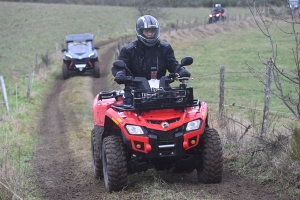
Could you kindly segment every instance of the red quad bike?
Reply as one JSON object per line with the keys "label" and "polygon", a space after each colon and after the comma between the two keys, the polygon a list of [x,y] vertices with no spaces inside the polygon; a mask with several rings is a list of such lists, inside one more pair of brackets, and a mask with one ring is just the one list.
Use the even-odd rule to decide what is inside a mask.
{"label": "red quad bike", "polygon": [[[218,132],[214,129],[208,126],[208,105],[204,102],[193,98],[193,88],[186,85],[189,78],[184,77],[180,78],[176,77],[174,73],[168,76],[164,76],[159,80],[148,80],[143,77],[138,77],[128,76],[127,79],[138,85],[138,88],[132,91],[133,97],[133,106],[123,106],[123,95],[122,91],[100,92],[95,98],[93,103],[94,123],[94,128],[91,133],[91,140],[92,160],[94,176],[97,179],[104,179],[106,190],[109,192],[122,190],[127,185],[128,175],[144,171],[153,168],[157,170],[170,170],[176,173],[192,173],[196,168],[197,172],[198,180],[203,183],[221,183],[223,167],[222,146]],[[180,67],[193,64],[193,59],[190,57],[186,57],[181,60]],[[127,70],[131,74],[123,61],[118,60],[114,62],[114,67]],[[180,81],[179,87],[171,87],[169,84],[175,81]],[[158,83],[156,87],[153,82]]]}
{"label": "red quad bike", "polygon": [[221,21],[219,22],[224,22],[226,19],[225,12],[221,13],[223,12],[219,11],[213,10],[209,15],[209,20],[208,22],[209,24],[217,22]]}

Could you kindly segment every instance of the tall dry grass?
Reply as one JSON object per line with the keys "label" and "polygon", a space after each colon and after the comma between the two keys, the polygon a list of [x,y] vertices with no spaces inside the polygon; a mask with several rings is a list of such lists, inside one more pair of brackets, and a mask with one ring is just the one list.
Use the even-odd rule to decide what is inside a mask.
{"label": "tall dry grass", "polygon": [[218,115],[215,113],[210,115],[211,122],[210,124],[217,129],[221,137],[223,148],[224,166],[232,172],[246,176],[258,182],[258,184],[270,184],[270,189],[280,194],[287,192],[293,197],[300,197],[299,182],[300,164],[299,159],[300,151],[299,134],[296,121],[287,121],[283,119],[287,122],[285,127],[280,124],[276,124],[278,119],[270,122],[269,125],[266,137],[261,137],[260,132],[262,125],[261,121],[262,117],[261,114],[255,114],[251,117],[258,119],[252,121],[246,116],[225,115],[223,122],[221,123]]}

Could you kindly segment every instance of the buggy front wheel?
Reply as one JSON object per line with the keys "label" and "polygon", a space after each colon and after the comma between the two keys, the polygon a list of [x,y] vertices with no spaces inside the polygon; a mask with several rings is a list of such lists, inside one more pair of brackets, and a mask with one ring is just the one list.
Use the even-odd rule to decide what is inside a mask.
{"label": "buggy front wheel", "polygon": [[62,67],[62,71],[63,79],[68,79],[69,77],[69,72],[68,67],[66,63],[63,63]]}
{"label": "buggy front wheel", "polygon": [[100,76],[100,66],[99,61],[95,61],[94,64],[94,77],[99,78]]}

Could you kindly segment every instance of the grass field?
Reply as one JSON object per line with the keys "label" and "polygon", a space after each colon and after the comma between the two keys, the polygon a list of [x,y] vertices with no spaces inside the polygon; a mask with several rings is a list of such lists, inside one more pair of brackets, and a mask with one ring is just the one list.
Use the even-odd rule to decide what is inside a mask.
{"label": "grass field", "polygon": [[[82,32],[90,32],[95,34],[97,41],[105,41],[123,36],[125,34],[134,34],[135,22],[139,15],[136,8],[129,8],[102,6],[94,6],[49,4],[0,2],[0,34],[1,38],[0,47],[0,75],[4,76],[7,89],[9,104],[12,109],[17,107],[15,100],[16,93],[15,89],[18,85],[18,97],[23,98],[26,92],[28,81],[28,75],[30,71],[30,67],[36,65],[36,54],[38,54],[41,63],[41,56],[45,55],[48,50],[51,54],[55,54],[57,44],[60,51],[61,44],[66,34]],[[179,26],[193,20],[198,19],[199,24],[206,22],[207,16],[210,10],[206,8],[175,8],[173,9],[162,9],[161,12],[165,14],[165,18],[158,18],[161,23],[163,28],[167,28],[171,24],[175,24],[177,19],[179,20]],[[239,9],[229,8],[228,13],[231,17],[241,16],[246,13],[249,15],[248,9]],[[13,79],[14,75],[18,80],[17,84]],[[2,106],[1,113],[6,112]]]}
{"label": "grass field", "polygon": [[[106,41],[117,38],[126,34],[130,35],[134,35],[135,22],[139,15],[137,8],[100,6],[91,6],[77,5],[55,4],[23,3],[0,2],[0,34],[1,38],[0,47],[0,73],[4,78],[6,84],[9,104],[12,108],[16,107],[15,102],[15,90],[16,84],[13,77],[18,78],[18,86],[19,98],[26,94],[29,73],[31,67],[36,65],[36,55],[38,55],[39,63],[43,66],[41,58],[45,56],[47,52],[56,56],[56,59],[61,59],[60,48],[66,34],[76,33],[89,32],[94,34],[98,42]],[[164,30],[168,30],[172,25],[178,22],[178,26],[187,26],[187,23],[194,23],[197,19],[197,24],[202,24],[207,22],[207,17],[210,11],[208,8],[175,8],[173,9],[161,9],[161,13],[164,14],[164,18],[158,18]],[[251,15],[248,9],[227,8],[228,15],[233,18],[237,18]],[[6,111],[2,106],[0,114]],[[56,53],[56,47],[58,47],[58,52]],[[181,48],[179,45],[176,50]]]}
{"label": "grass field", "polygon": [[[97,42],[101,42],[118,38],[127,34],[134,34],[135,22],[139,15],[136,8],[131,8],[100,6],[67,5],[0,2],[0,75],[4,76],[7,89],[11,115],[5,115],[5,106],[0,106],[0,136],[7,139],[0,141],[0,146],[11,147],[10,156],[16,161],[13,165],[20,165],[25,169],[37,142],[34,132],[38,115],[45,96],[55,78],[60,71],[61,58],[57,57],[56,63],[46,70],[44,66],[42,71],[34,80],[32,95],[30,99],[26,99],[26,92],[30,67],[35,65],[35,54],[43,55],[48,51],[55,56],[55,48],[57,43],[60,50],[62,40],[66,34],[82,32],[89,32],[95,34]],[[187,55],[194,57],[194,64],[187,68],[192,72],[194,80],[189,83],[195,88],[195,96],[210,103],[213,111],[217,111],[219,80],[219,69],[221,65],[226,66],[225,87],[234,88],[242,90],[226,90],[225,104],[235,103],[241,105],[255,107],[262,109],[263,95],[263,86],[248,72],[246,62],[263,74],[265,70],[258,57],[258,52],[263,60],[271,56],[269,42],[256,27],[249,27],[246,23],[245,27],[237,28],[233,31],[227,31],[226,28],[222,28],[208,36],[196,30],[192,30],[192,36],[185,31],[180,33],[183,39],[176,36],[166,38],[171,42],[178,60]],[[185,20],[185,24],[189,21],[197,19],[200,25],[204,23],[210,10],[206,8],[175,8],[173,9],[161,9],[167,16],[159,20],[164,28],[176,23],[176,19]],[[274,29],[274,38],[278,47],[278,65],[289,71],[294,65],[291,55],[291,48],[293,48],[293,38]],[[248,8],[228,8],[228,14],[237,18],[250,17]],[[271,110],[280,111],[287,111],[281,102],[272,98],[271,105]],[[285,24],[279,24],[287,31],[289,26]],[[0,103],[2,103],[2,95],[0,91]],[[13,78],[14,76],[18,78],[17,83]],[[16,97],[16,87],[18,87],[18,92]],[[239,113],[241,110],[232,110]],[[20,147],[23,151],[20,154]]]}
{"label": "grass field", "polygon": [[[0,2],[0,23],[1,27],[0,32],[1,37],[0,50],[0,63],[1,75],[8,76],[14,75],[18,76],[28,72],[28,68],[35,63],[35,54],[45,54],[48,48],[51,52],[55,52],[56,43],[60,45],[66,34],[88,32],[95,34],[97,40],[100,41],[108,40],[112,38],[117,38],[125,34],[134,34],[135,22],[139,15],[137,8],[100,6],[91,6],[56,4],[20,3]],[[202,23],[209,13],[209,9],[201,8],[176,8],[172,9],[162,9],[161,12],[165,14],[165,18],[158,18],[164,28],[171,23],[175,23],[178,18],[180,25],[182,20],[188,21],[197,19]],[[246,10],[230,9],[234,16],[242,13]]]}
{"label": "grass field", "polygon": [[[196,96],[212,103],[218,103],[220,72],[220,66],[225,66],[225,105],[234,104],[259,109],[263,109],[264,95],[264,85],[258,81],[248,69],[248,65],[256,69],[264,81],[265,66],[261,61],[266,62],[267,58],[273,57],[269,39],[263,35],[257,27],[253,27],[253,21],[245,24],[244,28],[237,29],[233,31],[226,31],[226,27],[236,26],[234,24],[224,25],[218,28],[218,33],[197,40],[193,39],[188,43],[188,39],[181,42],[177,42],[175,47],[177,55],[179,58],[187,54],[194,58],[194,64],[188,68],[192,73],[194,80],[189,83],[194,86],[196,90]],[[277,46],[277,66],[282,69],[291,72],[295,67],[292,49],[295,49],[294,35],[289,35],[271,26],[274,46]],[[288,112],[284,104],[274,96],[271,100],[271,110],[275,112]],[[292,32],[290,24],[284,23],[277,24],[281,29]],[[293,92],[293,87],[287,84],[283,81],[284,88],[288,94]],[[197,30],[192,33],[197,34]],[[213,105],[213,107],[218,107],[218,105]]]}

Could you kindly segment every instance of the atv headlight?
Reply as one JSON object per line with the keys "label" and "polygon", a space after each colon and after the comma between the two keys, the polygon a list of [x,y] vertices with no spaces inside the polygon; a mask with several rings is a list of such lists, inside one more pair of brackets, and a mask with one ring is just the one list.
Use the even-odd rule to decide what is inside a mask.
{"label": "atv headlight", "polygon": [[192,121],[187,124],[186,131],[190,131],[199,129],[201,126],[201,122],[203,122],[199,119],[197,120]]}
{"label": "atv headlight", "polygon": [[210,15],[209,13],[209,17],[212,17],[211,13]]}
{"label": "atv headlight", "polygon": [[66,54],[66,57],[68,57],[72,59],[72,56],[70,54]]}
{"label": "atv headlight", "polygon": [[126,128],[129,134],[136,135],[140,135],[144,134],[144,133],[141,127],[140,126],[130,125],[126,125]]}
{"label": "atv headlight", "polygon": [[220,14],[215,15],[218,17],[219,17]]}
{"label": "atv headlight", "polygon": [[88,57],[90,57],[94,55],[96,53],[93,52],[89,54]]}

